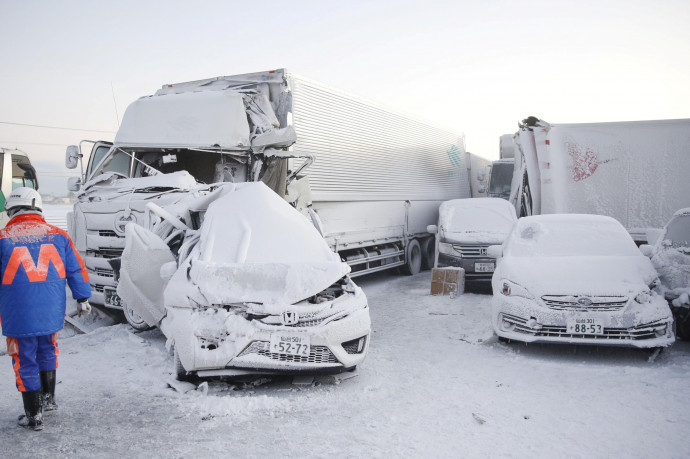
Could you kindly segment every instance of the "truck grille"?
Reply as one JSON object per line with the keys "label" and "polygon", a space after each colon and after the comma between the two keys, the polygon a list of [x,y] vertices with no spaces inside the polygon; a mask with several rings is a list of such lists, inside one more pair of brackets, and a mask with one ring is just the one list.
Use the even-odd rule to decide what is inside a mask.
{"label": "truck grille", "polygon": [[124,249],[122,248],[99,248],[95,250],[88,250],[87,253],[88,256],[92,256],[96,258],[104,258],[109,259],[122,257],[121,256]]}
{"label": "truck grille", "polygon": [[97,275],[103,277],[114,278],[114,272],[115,271],[106,269],[100,268],[96,268],[92,271]]}
{"label": "truck grille", "polygon": [[453,244],[452,246],[454,250],[460,254],[464,258],[487,258],[487,251],[488,245],[465,245]]}
{"label": "truck grille", "polygon": [[669,325],[667,322],[660,321],[629,328],[604,328],[604,335],[589,335],[568,333],[566,326],[537,325],[537,327],[531,327],[527,325],[527,320],[516,316],[503,314],[501,319],[507,322],[515,324],[515,332],[527,334],[537,337],[568,338],[577,339],[593,339],[603,341],[611,341],[642,340],[657,338],[656,330]]}
{"label": "truck grille", "polygon": [[250,345],[241,352],[238,357],[252,354],[256,354],[277,361],[295,363],[328,364],[339,364],[339,362],[327,346],[311,346],[309,357],[271,353],[269,350],[270,343],[267,341],[253,341]]}
{"label": "truck grille", "polygon": [[[548,307],[553,310],[576,311],[616,311],[622,309],[627,303],[627,297],[619,296],[606,296],[584,297],[564,295],[544,295],[541,298]],[[586,298],[591,301],[591,304],[582,304],[577,301]]]}

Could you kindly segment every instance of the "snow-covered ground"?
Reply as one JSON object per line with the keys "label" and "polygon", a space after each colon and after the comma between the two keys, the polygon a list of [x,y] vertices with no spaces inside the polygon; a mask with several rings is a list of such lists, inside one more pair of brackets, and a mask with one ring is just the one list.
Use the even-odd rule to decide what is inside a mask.
{"label": "snow-covered ground", "polygon": [[356,373],[307,381],[259,380],[252,384],[209,382],[198,387],[180,385],[178,392],[170,387],[172,362],[162,334],[157,330],[136,334],[126,325],[103,326],[88,334],[61,339],[57,394],[59,411],[47,414],[44,432],[29,432],[15,425],[21,410],[21,399],[15,388],[9,356],[0,356],[6,367],[0,374],[0,434],[3,457],[27,457],[50,454],[59,457],[533,457],[687,457],[686,433],[690,430],[690,414],[685,406],[690,396],[690,343],[679,342],[649,362],[650,352],[629,349],[503,344],[496,341],[490,326],[490,295],[466,294],[454,299],[429,296],[430,274],[426,272],[410,278],[384,273],[357,280],[369,298],[373,328],[369,357]]}

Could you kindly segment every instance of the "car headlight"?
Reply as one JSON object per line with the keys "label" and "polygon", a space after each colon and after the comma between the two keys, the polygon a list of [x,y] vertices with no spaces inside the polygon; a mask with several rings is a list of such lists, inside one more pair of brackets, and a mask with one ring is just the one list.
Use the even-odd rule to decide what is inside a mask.
{"label": "car headlight", "polygon": [[528,290],[521,286],[515,283],[508,280],[503,280],[502,283],[501,293],[506,296],[512,296],[521,297],[529,299],[533,299],[533,295],[530,294]]}
{"label": "car headlight", "polygon": [[635,301],[638,303],[643,304],[649,303],[651,300],[651,296],[649,291],[642,291],[635,297]]}
{"label": "car headlight", "polygon": [[455,256],[459,256],[459,255],[454,249],[452,245],[452,244],[440,242],[438,246],[439,253],[447,255]]}

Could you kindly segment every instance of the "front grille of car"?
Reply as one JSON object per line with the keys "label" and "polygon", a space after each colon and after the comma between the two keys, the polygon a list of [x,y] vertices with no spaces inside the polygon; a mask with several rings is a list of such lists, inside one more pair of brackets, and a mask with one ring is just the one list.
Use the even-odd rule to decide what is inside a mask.
{"label": "front grille of car", "polygon": [[254,341],[237,356],[241,357],[246,355],[255,354],[281,362],[319,364],[338,364],[340,363],[327,346],[311,346],[310,353],[308,357],[303,356],[289,355],[275,353],[271,353],[269,349],[270,345],[269,341]]}
{"label": "front grille of car", "polygon": [[[549,308],[554,310],[575,311],[616,311],[622,309],[627,303],[627,298],[622,296],[602,296],[586,297],[555,295],[545,295],[541,297],[544,302]],[[588,298],[592,303],[588,305],[583,305],[577,301],[582,298]]]}
{"label": "front grille of car", "polygon": [[604,327],[604,335],[591,335],[568,333],[566,326],[559,326],[539,325],[531,327],[527,324],[528,320],[512,315],[502,314],[502,320],[515,324],[515,328],[513,331],[539,337],[567,338],[578,339],[592,339],[606,341],[644,340],[657,338],[656,329],[663,327],[668,326],[668,322],[660,321],[629,328],[610,328]]}
{"label": "front grille of car", "polygon": [[98,235],[102,237],[125,237],[123,236],[118,236],[118,235],[115,231],[109,230],[98,230]]}
{"label": "front grille of car", "polygon": [[453,244],[452,246],[454,250],[460,254],[464,258],[487,258],[487,252],[488,245],[483,245],[469,246],[465,245]]}

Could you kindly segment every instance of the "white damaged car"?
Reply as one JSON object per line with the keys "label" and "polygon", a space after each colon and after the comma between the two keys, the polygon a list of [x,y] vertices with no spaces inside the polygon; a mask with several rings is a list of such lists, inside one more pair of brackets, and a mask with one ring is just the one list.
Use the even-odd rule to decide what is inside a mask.
{"label": "white damaged car", "polygon": [[492,319],[495,332],[501,340],[512,340],[528,342],[610,345],[643,348],[665,347],[674,343],[673,317],[664,297],[656,291],[658,276],[649,259],[642,255],[623,226],[613,218],[603,216],[570,214],[525,217],[519,220],[502,246],[490,246],[489,255],[499,258],[493,278]]}
{"label": "white damaged car", "polygon": [[149,326],[159,326],[173,350],[178,379],[185,379],[194,373],[202,377],[270,373],[334,373],[353,369],[363,361],[368,351],[371,328],[367,297],[348,277],[350,269],[329,247],[313,224],[261,182],[234,184],[218,184],[207,193],[162,208],[152,203],[147,206],[150,230],[135,224],[128,224],[117,293]]}

